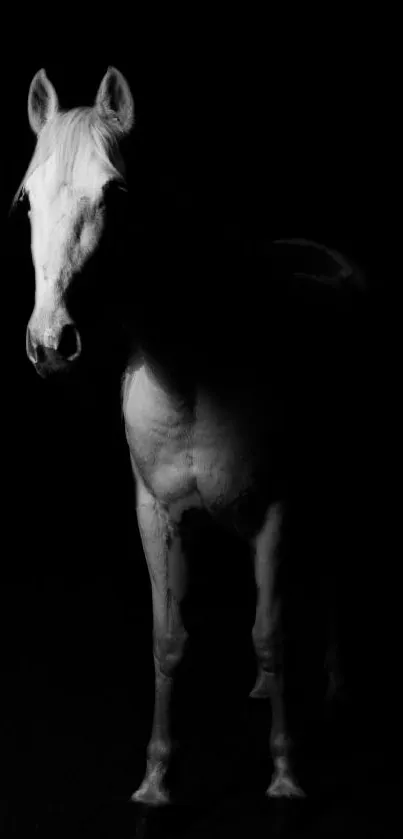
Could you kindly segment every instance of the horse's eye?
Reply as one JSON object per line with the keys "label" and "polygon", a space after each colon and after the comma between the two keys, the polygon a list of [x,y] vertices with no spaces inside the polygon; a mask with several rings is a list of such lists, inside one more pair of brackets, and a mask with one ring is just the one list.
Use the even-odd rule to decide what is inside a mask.
{"label": "horse's eye", "polygon": [[111,200],[122,200],[127,190],[123,182],[112,180],[105,185],[103,192],[103,203],[110,203]]}
{"label": "horse's eye", "polygon": [[22,190],[17,200],[18,208],[23,211],[30,215],[30,204],[29,197],[26,191]]}
{"label": "horse's eye", "polygon": [[31,214],[31,209],[30,204],[29,197],[25,190],[21,190],[21,191],[17,198],[13,202],[10,209],[10,214],[15,215],[19,219],[26,217],[30,218]]}

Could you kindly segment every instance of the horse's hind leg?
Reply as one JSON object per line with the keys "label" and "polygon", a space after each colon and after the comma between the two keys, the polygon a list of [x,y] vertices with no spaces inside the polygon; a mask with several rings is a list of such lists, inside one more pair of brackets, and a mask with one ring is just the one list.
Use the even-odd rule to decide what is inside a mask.
{"label": "horse's hind leg", "polygon": [[266,795],[273,797],[289,797],[304,796],[303,792],[297,784],[291,772],[291,751],[292,745],[287,726],[285,710],[283,660],[280,601],[278,589],[278,552],[283,517],[281,504],[274,504],[269,508],[263,527],[253,542],[257,591],[257,603],[256,616],[252,634],[258,665],[258,674],[256,684],[250,695],[253,698],[270,698],[272,707],[272,725],[270,737],[270,746],[274,764],[274,774]]}
{"label": "horse's hind leg", "polygon": [[158,806],[170,803],[170,796],[165,784],[165,780],[173,748],[170,727],[170,704],[175,670],[182,658],[187,637],[180,615],[180,604],[185,588],[185,568],[179,540],[167,513],[138,479],[137,484],[137,513],[140,533],[150,575],[152,591],[155,680],[155,702],[152,732],[147,751],[147,765],[145,777],[140,787],[132,796],[133,801],[152,806]]}

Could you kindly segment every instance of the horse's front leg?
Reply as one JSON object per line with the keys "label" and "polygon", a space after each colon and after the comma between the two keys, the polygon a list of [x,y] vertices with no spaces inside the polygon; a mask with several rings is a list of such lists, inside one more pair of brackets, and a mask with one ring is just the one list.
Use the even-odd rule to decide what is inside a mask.
{"label": "horse's front leg", "polygon": [[137,513],[140,532],[152,585],[154,661],[155,667],[155,704],[151,738],[148,745],[146,774],[140,787],[132,796],[133,801],[153,806],[170,804],[170,797],[165,781],[173,749],[170,727],[170,704],[175,670],[182,658],[187,637],[180,615],[180,603],[185,591],[185,565],[179,538],[167,512],[138,480],[137,485]]}
{"label": "horse's front leg", "polygon": [[270,736],[270,747],[274,765],[274,773],[267,791],[268,797],[303,797],[304,793],[294,778],[291,767],[292,759],[292,743],[289,732],[286,715],[284,685],[284,658],[282,625],[281,592],[279,588],[279,551],[283,521],[282,505],[278,503],[271,506],[267,513],[263,527],[253,542],[257,596],[256,616],[252,634],[258,665],[258,674],[256,684],[250,695],[253,698],[270,698],[272,709],[272,724]]}

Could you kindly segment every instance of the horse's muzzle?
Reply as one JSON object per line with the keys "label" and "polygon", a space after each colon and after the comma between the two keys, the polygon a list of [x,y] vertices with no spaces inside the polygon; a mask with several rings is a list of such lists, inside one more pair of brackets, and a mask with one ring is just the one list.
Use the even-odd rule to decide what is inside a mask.
{"label": "horse's muzzle", "polygon": [[34,366],[39,375],[44,376],[57,372],[68,371],[81,354],[81,339],[78,331],[73,324],[66,324],[61,331],[58,341],[53,339],[52,345],[38,341],[33,336],[28,325],[26,335],[26,351],[29,359]]}

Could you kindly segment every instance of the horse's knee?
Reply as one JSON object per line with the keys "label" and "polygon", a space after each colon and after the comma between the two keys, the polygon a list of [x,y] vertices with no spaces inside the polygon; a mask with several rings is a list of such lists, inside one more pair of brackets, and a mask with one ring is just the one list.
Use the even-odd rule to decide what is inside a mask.
{"label": "horse's knee", "polygon": [[276,670],[276,666],[281,659],[281,634],[279,629],[270,628],[263,632],[255,628],[252,631],[252,638],[256,656],[259,662],[265,670],[270,671]]}
{"label": "horse's knee", "polygon": [[188,637],[188,633],[184,630],[177,633],[154,637],[154,656],[158,665],[159,670],[166,675],[170,675],[177,666],[183,657],[184,651]]}
{"label": "horse's knee", "polygon": [[269,635],[263,635],[253,630],[252,635],[253,644],[256,655],[259,661],[267,658],[267,656],[271,654],[271,647],[272,649],[271,639]]}

